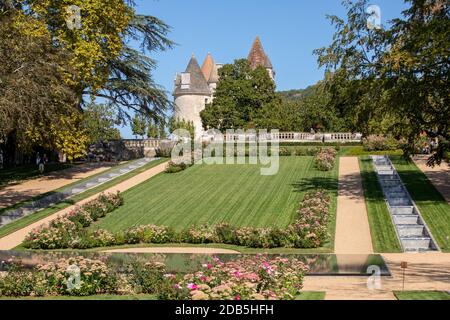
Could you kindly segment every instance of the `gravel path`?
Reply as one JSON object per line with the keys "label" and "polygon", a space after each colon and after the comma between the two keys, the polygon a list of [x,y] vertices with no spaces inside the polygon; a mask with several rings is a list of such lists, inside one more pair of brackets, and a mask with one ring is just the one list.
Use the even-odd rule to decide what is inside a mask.
{"label": "gravel path", "polygon": [[67,185],[110,169],[114,165],[104,163],[100,164],[96,163],[89,163],[85,164],[82,164],[75,167],[59,171],[49,173],[41,177],[16,184],[12,184],[0,189],[0,209],[11,206],[19,202],[28,200],[41,194],[49,192],[63,187]]}
{"label": "gravel path", "polygon": [[[28,233],[34,229],[47,223],[61,215],[69,212],[77,206],[85,203],[96,198],[100,194],[96,194],[79,202],[75,205],[66,208],[34,223],[26,227],[12,233],[0,239],[0,250],[10,250],[21,244],[24,240]],[[164,171],[168,163],[163,163],[133,177],[106,190],[101,193],[114,193],[118,191],[123,192],[139,184]]]}
{"label": "gravel path", "polygon": [[392,277],[381,277],[381,287],[378,289],[369,289],[367,285],[368,277],[361,276],[357,277],[351,277],[309,276],[305,277],[304,291],[326,291],[326,300],[391,300],[396,299],[392,291],[401,291],[403,287],[403,271],[400,267],[400,263],[405,260],[408,264],[408,268],[405,271],[405,290],[431,290],[446,291],[450,290],[450,254],[446,253],[402,253],[398,254],[382,254],[391,272]]}
{"label": "gravel path", "polygon": [[357,253],[367,254],[373,252],[370,229],[368,219],[358,159],[357,157],[341,157],[339,163],[339,187],[337,203],[336,231],[335,240],[335,253],[340,254],[359,254]]}

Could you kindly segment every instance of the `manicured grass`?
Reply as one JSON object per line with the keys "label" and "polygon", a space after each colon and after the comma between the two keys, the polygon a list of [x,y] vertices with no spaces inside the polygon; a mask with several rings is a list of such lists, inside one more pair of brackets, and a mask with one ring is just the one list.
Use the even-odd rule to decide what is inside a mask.
{"label": "manicured grass", "polygon": [[367,151],[363,149],[363,146],[344,146],[340,148],[339,155],[342,156],[358,156],[379,155],[402,155],[404,151],[400,150],[380,151]]}
{"label": "manicured grass", "polygon": [[0,228],[0,237],[3,237],[29,225],[76,203],[91,196],[104,191],[147,170],[167,161],[167,159],[160,159],[151,162],[139,168],[105,183],[68,199],[64,201],[51,206],[45,209],[8,224]]}
{"label": "manicured grass", "polygon": [[394,291],[394,294],[398,300],[450,300],[450,295],[448,292],[440,291]]}
{"label": "manicured grass", "polygon": [[[38,166],[34,164],[30,164],[17,167],[15,167],[0,169],[0,188],[1,188],[10,183],[22,182],[25,180],[33,178],[41,175],[38,169]],[[75,164],[65,163],[50,163],[45,166],[45,172],[44,174],[52,172],[70,168],[75,166]]]}
{"label": "manicured grass", "polygon": [[386,204],[382,190],[373,167],[372,161],[369,157],[365,156],[359,158],[363,186],[370,227],[371,231],[372,243],[374,250],[379,253],[388,252],[402,252],[401,247],[389,212]]}
{"label": "manicured grass", "polygon": [[442,251],[450,252],[450,240],[446,240],[448,236],[450,239],[450,206],[435,188],[422,171],[417,167],[413,161],[407,160],[401,157],[390,157],[393,163],[402,180],[409,192],[411,196],[416,203],[427,225]]}
{"label": "manicured grass", "polygon": [[278,174],[271,176],[260,176],[260,165],[197,165],[177,174],[161,174],[146,182],[129,190],[123,194],[125,202],[123,206],[94,225],[114,232],[137,225],[153,224],[170,226],[178,230],[184,229],[191,225],[212,224],[227,222],[236,226],[263,227],[285,227],[293,221],[300,201],[306,191],[321,188],[327,190],[333,197],[332,216],[329,232],[334,236],[334,219],[336,204],[338,163],[330,173],[315,170],[313,157],[280,157],[280,166]]}
{"label": "manicured grass", "polygon": [[306,292],[302,292],[299,296],[297,296],[296,300],[324,300],[325,298],[325,292],[316,292],[310,291],[312,292],[304,291]]}

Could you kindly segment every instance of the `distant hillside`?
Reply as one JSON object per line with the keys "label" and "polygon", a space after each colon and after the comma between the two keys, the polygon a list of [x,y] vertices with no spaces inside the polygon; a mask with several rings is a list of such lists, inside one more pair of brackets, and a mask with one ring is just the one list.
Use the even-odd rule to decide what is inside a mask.
{"label": "distant hillside", "polygon": [[279,92],[282,96],[284,99],[292,101],[299,100],[310,96],[314,94],[314,90],[317,85],[311,85],[304,89],[297,89],[286,91],[281,91]]}

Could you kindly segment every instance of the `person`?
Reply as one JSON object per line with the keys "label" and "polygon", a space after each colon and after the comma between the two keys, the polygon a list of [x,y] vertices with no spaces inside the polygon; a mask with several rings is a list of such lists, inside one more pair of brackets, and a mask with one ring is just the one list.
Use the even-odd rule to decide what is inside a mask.
{"label": "person", "polygon": [[45,168],[44,165],[44,159],[42,156],[41,158],[39,154],[38,153],[36,160],[37,166],[38,164],[38,169],[41,174],[43,174]]}
{"label": "person", "polygon": [[0,150],[0,169],[3,169],[3,160],[4,162],[3,157],[3,152],[4,151]]}
{"label": "person", "polygon": [[48,158],[46,154],[43,155],[43,160],[44,164],[47,164],[48,162]]}

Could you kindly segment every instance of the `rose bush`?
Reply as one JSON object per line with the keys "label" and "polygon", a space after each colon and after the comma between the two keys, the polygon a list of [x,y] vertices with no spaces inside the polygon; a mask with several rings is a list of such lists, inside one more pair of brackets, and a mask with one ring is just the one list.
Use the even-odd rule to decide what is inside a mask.
{"label": "rose bush", "polygon": [[[115,194],[100,195],[97,199],[90,201],[78,208],[53,220],[49,223],[43,226],[33,230],[28,234],[24,242],[24,247],[32,249],[41,249],[88,248],[96,245],[91,243],[86,235],[86,228],[90,226],[93,222],[111,212],[123,204],[123,198],[119,192]],[[104,241],[106,244],[111,241]],[[105,239],[101,239],[100,244]]]}
{"label": "rose bush", "polygon": [[333,148],[322,148],[317,154],[315,158],[315,164],[316,168],[322,171],[329,171],[333,169],[335,163],[335,159],[337,154],[336,150]]}
{"label": "rose bush", "polygon": [[261,255],[247,256],[233,261],[223,262],[215,256],[212,261],[203,265],[203,270],[187,274],[180,278],[175,275],[167,275],[165,279],[173,285],[162,287],[164,289],[160,294],[161,298],[201,300],[294,300],[302,289],[304,276],[308,269],[303,263],[297,260],[279,257],[269,259]]}

